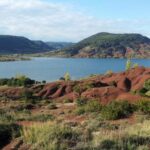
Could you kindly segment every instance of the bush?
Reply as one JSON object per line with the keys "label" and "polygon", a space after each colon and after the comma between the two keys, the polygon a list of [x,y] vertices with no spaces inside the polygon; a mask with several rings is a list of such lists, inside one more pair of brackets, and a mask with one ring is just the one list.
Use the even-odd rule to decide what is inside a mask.
{"label": "bush", "polygon": [[7,85],[7,83],[9,79],[3,78],[5,79],[0,79],[0,84],[1,86],[6,85]]}
{"label": "bush", "polygon": [[46,84],[46,81],[44,80],[43,79],[42,84]]}
{"label": "bush", "polygon": [[67,126],[54,124],[46,123],[45,124],[39,125],[35,125],[28,127],[24,127],[22,133],[23,140],[28,144],[29,144],[36,149],[47,150],[45,149],[54,150],[64,150],[72,148],[78,140],[78,133],[74,132],[72,128]]}
{"label": "bush", "polygon": [[123,118],[128,117],[132,112],[133,114],[133,112],[135,108],[132,106],[134,105],[132,105],[126,101],[116,102],[118,101],[114,101],[112,102],[106,106],[105,105],[102,109],[102,117],[104,117],[106,119],[110,120],[114,120]]}
{"label": "bush", "polygon": [[8,122],[6,123],[10,122],[8,123],[13,122],[15,121],[14,115],[13,117],[12,113],[11,115],[10,112],[6,111],[8,112],[1,110],[0,111],[0,121],[1,123],[6,122],[4,123]]}
{"label": "bush", "polygon": [[147,91],[150,91],[150,79],[146,81],[145,80],[144,87]]}
{"label": "bush", "polygon": [[21,76],[17,77],[8,79],[4,78],[5,79],[0,79],[0,85],[1,85],[4,86],[2,85],[15,86],[29,86],[35,84],[35,80],[33,80],[25,76]]}
{"label": "bush", "polygon": [[150,78],[148,81],[147,79],[144,83],[143,87],[139,92],[142,96],[146,96],[150,97]]}
{"label": "bush", "polygon": [[110,77],[112,76],[113,72],[112,70],[108,70],[105,74]]}
{"label": "bush", "polygon": [[101,109],[102,108],[99,102],[95,100],[92,100],[86,101],[82,99],[78,99],[77,102],[77,106],[78,106],[75,112],[78,116],[79,115],[89,112],[99,112]]}
{"label": "bush", "polygon": [[77,115],[81,115],[85,113],[85,107],[81,106],[83,107],[80,107],[75,110],[75,114]]}
{"label": "bush", "polygon": [[77,106],[82,106],[86,104],[88,102],[86,100],[82,98],[78,98],[76,101]]}
{"label": "bush", "polygon": [[147,89],[143,88],[139,91],[139,93],[141,96],[145,96],[145,94],[147,91]]}
{"label": "bush", "polygon": [[88,112],[96,112],[100,111],[102,107],[98,101],[94,100],[89,100],[91,101],[88,101],[85,107],[85,111]]}
{"label": "bush", "polygon": [[67,72],[64,76],[65,81],[70,81],[71,79],[71,77],[69,73]]}
{"label": "bush", "polygon": [[137,109],[145,113],[146,114],[150,114],[150,100],[142,100],[138,101],[137,105]]}

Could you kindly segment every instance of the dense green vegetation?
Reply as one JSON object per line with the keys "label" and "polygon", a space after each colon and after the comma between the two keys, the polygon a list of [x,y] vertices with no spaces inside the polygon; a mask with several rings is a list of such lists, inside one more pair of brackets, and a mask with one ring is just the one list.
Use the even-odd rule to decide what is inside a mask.
{"label": "dense green vegetation", "polygon": [[141,99],[137,104],[132,104],[127,101],[113,101],[108,104],[104,106],[101,105],[98,101],[94,100],[86,101],[88,100],[84,99],[81,98],[76,100],[77,106],[75,113],[78,115],[80,115],[91,112],[99,112],[100,115],[101,113],[102,118],[108,120],[115,120],[129,117],[131,115],[136,111],[139,111],[143,113],[148,114],[150,113],[150,101],[148,100]]}
{"label": "dense green vegetation", "polygon": [[[77,132],[75,131],[70,127],[69,126],[57,125],[52,126],[48,123],[47,123],[40,126],[36,126],[36,125],[29,128],[24,128],[22,134],[23,137],[26,142],[32,144],[35,149],[59,150],[64,150],[70,148],[79,140],[79,136]],[[35,135],[37,136],[32,136]]]}
{"label": "dense green vegetation", "polygon": [[[31,144],[33,149],[53,149],[55,150],[60,149],[64,150],[69,148],[80,149],[85,149],[89,150],[94,149],[106,149],[111,150],[112,148],[121,150],[122,149],[133,150],[142,147],[144,148],[141,150],[148,150],[148,145],[150,140],[149,135],[150,131],[149,126],[150,105],[150,101],[144,99],[135,104],[131,104],[126,101],[113,101],[106,105],[102,105],[96,100],[88,100],[81,98],[76,100],[76,107],[75,111],[64,111],[60,116],[55,117],[47,111],[53,112],[60,108],[60,102],[59,104],[52,102],[46,103],[42,100],[35,104],[32,104],[32,107],[37,107],[41,108],[44,107],[43,110],[33,114],[32,110],[28,109],[32,99],[30,98],[26,104],[25,102],[23,107],[21,105],[0,110],[0,140],[0,146],[2,147],[10,142],[13,138],[17,137],[21,134],[24,144]],[[70,115],[69,114],[77,116],[87,116],[84,124],[70,124],[64,121],[63,120],[62,115]],[[134,123],[134,125],[130,125],[126,123],[120,124],[112,124],[111,120],[113,121],[119,119],[126,118],[130,117],[133,113],[140,115],[137,123]],[[19,121],[27,121],[34,122],[34,125],[24,126],[22,130],[19,125],[14,124]],[[21,103],[23,102],[21,99]]]}
{"label": "dense green vegetation", "polygon": [[146,114],[150,114],[150,101],[148,100],[142,100],[138,102],[137,105],[138,110]]}
{"label": "dense green vegetation", "polygon": [[133,108],[135,107],[126,101],[118,102],[112,101],[114,102],[112,102],[104,107],[103,106],[102,113],[103,118],[110,120],[114,120],[123,118],[127,117],[133,113],[135,108]]}
{"label": "dense green vegetation", "polygon": [[150,79],[146,81],[145,82],[143,88],[138,92],[143,96],[148,96],[149,98],[150,94]]}
{"label": "dense green vegetation", "polygon": [[36,81],[29,78],[25,76],[18,76],[18,77],[7,79],[9,78],[6,78],[0,79],[0,85],[2,86],[6,85],[11,86],[29,86],[35,84]]}
{"label": "dense green vegetation", "polygon": [[26,38],[25,37],[13,36],[4,35],[0,35],[0,54],[29,54],[42,52],[46,52],[52,50],[53,50],[53,48],[49,46],[45,43],[41,41],[33,41]]}

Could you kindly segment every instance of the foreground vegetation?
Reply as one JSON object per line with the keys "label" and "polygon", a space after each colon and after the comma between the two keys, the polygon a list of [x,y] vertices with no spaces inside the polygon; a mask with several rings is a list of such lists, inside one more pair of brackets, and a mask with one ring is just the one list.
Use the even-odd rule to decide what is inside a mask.
{"label": "foreground vegetation", "polygon": [[[55,150],[61,149],[62,150],[70,149],[89,150],[109,149],[128,150],[133,150],[137,149],[144,150],[148,150],[150,145],[150,130],[149,126],[150,122],[150,101],[144,99],[135,104],[132,104],[126,101],[114,101],[109,104],[105,106],[99,104],[97,100],[86,101],[82,99],[77,99],[74,103],[70,101],[64,101],[63,104],[58,102],[54,103],[47,101],[41,100],[34,103],[31,101],[22,100],[13,103],[9,102],[9,106],[7,105],[3,106],[0,110],[0,148],[7,144],[14,139],[18,137],[28,149]],[[67,116],[71,116],[73,118],[84,118],[82,122],[78,121],[67,121]],[[74,105],[76,109],[72,110],[68,105]],[[58,116],[54,113],[61,111]],[[33,112],[38,109],[37,113]]]}

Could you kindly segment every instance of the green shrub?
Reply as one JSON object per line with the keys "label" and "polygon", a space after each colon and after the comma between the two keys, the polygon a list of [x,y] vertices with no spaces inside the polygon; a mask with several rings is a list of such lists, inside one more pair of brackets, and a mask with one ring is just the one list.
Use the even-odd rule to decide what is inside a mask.
{"label": "green shrub", "polygon": [[46,81],[44,80],[43,79],[42,84],[46,84]]}
{"label": "green shrub", "polygon": [[112,76],[113,72],[112,70],[108,70],[105,74],[110,77]]}
{"label": "green shrub", "polygon": [[150,91],[150,80],[149,78],[146,82],[145,80],[144,87],[147,91]]}
{"label": "green shrub", "polygon": [[0,85],[1,85],[4,86],[2,85],[15,86],[29,86],[35,84],[35,80],[33,80],[25,76],[19,76],[17,77],[8,79],[6,78],[0,79]]}
{"label": "green shrub", "polygon": [[102,112],[100,113],[102,113],[102,117],[106,118],[104,119],[112,120],[119,119],[127,117],[132,113],[133,113],[133,112],[135,108],[132,106],[134,105],[132,105],[126,101],[116,102],[118,101],[112,101],[112,102],[102,108]]}
{"label": "green shrub", "polygon": [[6,85],[7,85],[9,79],[3,78],[5,79],[0,79],[0,84],[1,86]]}
{"label": "green shrub", "polygon": [[5,113],[4,114],[0,114],[0,122],[4,123],[3,122],[9,123],[7,122],[14,122],[15,120],[15,116],[12,115],[8,113],[9,114]]}
{"label": "green shrub", "polygon": [[78,107],[75,111],[76,116],[77,115],[81,115],[85,113],[86,111],[85,112],[85,107],[81,106],[83,107]]}
{"label": "green shrub", "polygon": [[139,92],[142,96],[146,96],[150,97],[150,78],[148,81],[147,79],[144,83],[143,87]]}
{"label": "green shrub", "polygon": [[150,100],[142,100],[138,101],[137,105],[137,109],[145,113],[146,114],[150,114]]}
{"label": "green shrub", "polygon": [[100,111],[102,107],[98,101],[94,100],[89,100],[85,106],[85,111],[88,112],[96,112]]}
{"label": "green shrub", "polygon": [[141,96],[145,96],[145,94],[147,91],[147,89],[143,88],[139,91],[139,93]]}
{"label": "green shrub", "polygon": [[77,99],[76,103],[77,101],[77,108],[75,112],[78,116],[79,115],[90,112],[99,112],[101,109],[102,108],[99,102],[95,100],[91,100],[87,101],[83,99]]}
{"label": "green shrub", "polygon": [[35,125],[28,127],[24,127],[22,133],[23,140],[28,144],[31,144],[31,148],[32,147],[36,149],[43,150],[61,150],[72,149],[75,145],[78,140],[78,133],[74,131],[71,127],[63,125],[61,125],[45,123],[46,124],[39,125]]}
{"label": "green shrub", "polygon": [[133,66],[133,68],[137,68],[139,66],[138,63],[134,63]]}
{"label": "green shrub", "polygon": [[82,98],[78,98],[76,101],[77,106],[82,106],[86,104],[87,102],[88,101]]}
{"label": "green shrub", "polygon": [[64,76],[65,81],[70,81],[71,79],[71,77],[69,73],[67,72]]}

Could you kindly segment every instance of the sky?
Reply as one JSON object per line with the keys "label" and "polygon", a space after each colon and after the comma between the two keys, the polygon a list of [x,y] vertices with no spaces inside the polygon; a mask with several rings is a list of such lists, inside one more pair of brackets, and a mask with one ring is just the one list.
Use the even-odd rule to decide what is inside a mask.
{"label": "sky", "polygon": [[139,33],[144,35],[150,37],[150,13],[149,9],[150,5],[150,0],[0,0],[0,35],[12,35],[23,36],[27,37],[32,40],[55,41],[77,42],[87,37],[100,32],[123,33]]}

